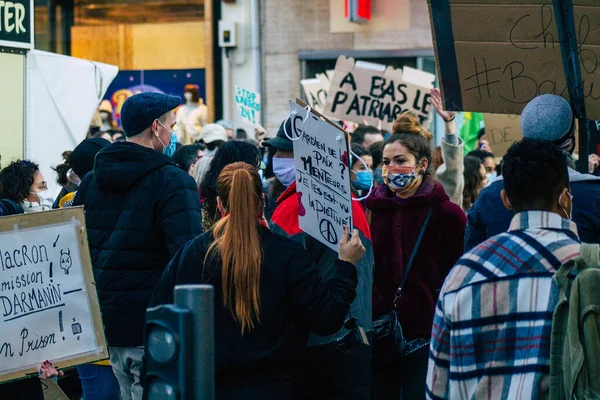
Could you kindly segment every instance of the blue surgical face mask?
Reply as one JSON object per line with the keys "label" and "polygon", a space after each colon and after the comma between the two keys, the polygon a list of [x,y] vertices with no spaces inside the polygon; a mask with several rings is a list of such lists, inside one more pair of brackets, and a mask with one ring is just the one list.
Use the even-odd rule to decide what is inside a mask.
{"label": "blue surgical face mask", "polygon": [[166,127],[163,123],[158,120],[159,124],[166,130],[171,133],[169,145],[164,144],[158,135],[156,136],[163,147],[163,151],[162,151],[166,156],[171,157],[174,153],[176,149],[177,141],[177,137],[175,133]]}
{"label": "blue surgical face mask", "polygon": [[374,179],[379,185],[383,185],[384,183],[384,181],[381,168],[376,168],[374,172]]}
{"label": "blue surgical face mask", "polygon": [[356,190],[369,190],[373,182],[373,175],[371,171],[359,171],[355,172],[356,180],[352,180],[352,184]]}

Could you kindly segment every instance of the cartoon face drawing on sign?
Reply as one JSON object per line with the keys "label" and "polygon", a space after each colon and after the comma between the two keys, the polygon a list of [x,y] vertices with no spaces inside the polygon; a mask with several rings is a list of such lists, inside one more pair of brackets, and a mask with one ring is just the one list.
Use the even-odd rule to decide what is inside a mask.
{"label": "cartoon face drawing on sign", "polygon": [[69,269],[71,268],[72,264],[72,259],[70,253],[70,249],[66,249],[66,250],[61,249],[60,262],[60,268],[64,270],[65,274],[69,275]]}

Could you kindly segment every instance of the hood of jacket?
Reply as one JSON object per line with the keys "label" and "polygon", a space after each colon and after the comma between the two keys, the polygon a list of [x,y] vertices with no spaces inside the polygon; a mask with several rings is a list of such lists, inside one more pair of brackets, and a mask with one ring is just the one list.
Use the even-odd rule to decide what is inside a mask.
{"label": "hood of jacket", "polygon": [[390,190],[388,186],[384,184],[379,186],[375,193],[366,199],[366,205],[368,209],[375,210],[393,210],[402,207],[422,207],[427,204],[436,205],[450,200],[441,184],[430,177],[426,177],[424,181],[414,195],[406,199],[402,199],[396,196],[394,192]]}
{"label": "hood of jacket", "polygon": [[94,168],[94,175],[100,188],[107,191],[120,192],[127,191],[143,178],[158,169],[165,166],[170,165],[178,168],[176,164],[168,157],[161,153],[134,143],[128,142],[116,142],[102,149],[96,156]]}

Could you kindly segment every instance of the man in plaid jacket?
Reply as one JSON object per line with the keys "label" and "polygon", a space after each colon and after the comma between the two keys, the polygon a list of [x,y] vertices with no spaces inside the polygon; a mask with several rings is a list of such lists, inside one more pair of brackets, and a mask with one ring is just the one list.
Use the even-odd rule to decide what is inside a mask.
{"label": "man in plaid jacket", "polygon": [[552,318],[558,299],[558,289],[552,278],[555,271],[564,263],[579,255],[580,245],[576,227],[571,221],[572,205],[566,161],[560,150],[552,144],[532,139],[525,139],[510,148],[504,159],[503,173],[505,181],[502,199],[505,206],[516,213],[508,232],[491,238],[464,255],[451,271],[442,288],[434,317],[427,383],[427,399],[532,399],[545,398],[549,392],[550,348]]}

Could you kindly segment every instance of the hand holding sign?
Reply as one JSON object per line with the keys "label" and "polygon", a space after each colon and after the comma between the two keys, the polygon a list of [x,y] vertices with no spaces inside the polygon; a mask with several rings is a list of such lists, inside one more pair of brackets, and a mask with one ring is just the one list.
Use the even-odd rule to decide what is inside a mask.
{"label": "hand holding sign", "polygon": [[354,229],[351,239],[349,239],[349,229],[345,224],[343,227],[343,234],[339,246],[339,258],[340,260],[349,262],[353,264],[357,263],[365,252],[365,248],[362,243],[360,239],[359,232],[357,229]]}

